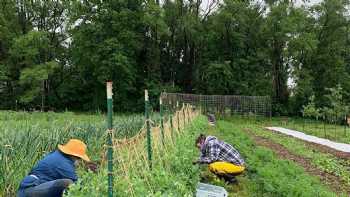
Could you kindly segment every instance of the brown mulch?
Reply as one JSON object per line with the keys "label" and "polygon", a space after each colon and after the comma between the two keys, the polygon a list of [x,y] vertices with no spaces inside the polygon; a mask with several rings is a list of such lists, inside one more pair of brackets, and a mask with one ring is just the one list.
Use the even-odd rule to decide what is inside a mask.
{"label": "brown mulch", "polygon": [[[327,146],[311,142],[305,141],[301,139],[295,138],[294,137],[279,133],[279,132],[271,130],[268,131],[271,132],[272,132],[278,135],[282,135],[287,137],[299,140],[303,142],[308,146],[306,147],[310,147],[319,151],[319,152],[331,154],[339,158],[347,160],[350,160],[350,153],[339,151],[331,148]],[[268,130],[267,128],[266,130]]]}
{"label": "brown mulch", "polygon": [[253,132],[248,129],[244,129],[252,138],[255,141],[256,145],[265,147],[270,149],[275,152],[278,156],[279,158],[293,161],[305,169],[305,171],[311,175],[319,177],[320,180],[328,186],[336,193],[341,194],[339,193],[345,192],[350,195],[350,188],[342,181],[340,177],[334,175],[323,171],[315,166],[311,163],[310,159],[295,154],[291,152],[283,146],[270,140],[270,139],[255,135]]}

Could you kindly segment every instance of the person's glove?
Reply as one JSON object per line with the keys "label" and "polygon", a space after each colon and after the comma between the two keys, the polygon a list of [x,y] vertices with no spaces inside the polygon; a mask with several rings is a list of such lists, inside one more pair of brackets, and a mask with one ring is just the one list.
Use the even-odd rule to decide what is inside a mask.
{"label": "person's glove", "polygon": [[196,160],[192,161],[193,166],[194,165],[199,164],[201,163],[197,160]]}
{"label": "person's glove", "polygon": [[98,164],[94,162],[86,162],[85,164],[85,168],[88,170],[90,170],[95,173],[98,171]]}

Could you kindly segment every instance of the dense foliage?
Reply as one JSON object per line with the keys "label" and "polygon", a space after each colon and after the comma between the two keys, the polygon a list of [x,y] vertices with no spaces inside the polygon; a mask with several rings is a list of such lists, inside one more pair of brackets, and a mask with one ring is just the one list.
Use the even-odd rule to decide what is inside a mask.
{"label": "dense foliage", "polygon": [[315,95],[315,102],[318,107],[323,107],[328,101],[322,96],[327,93],[327,88],[335,88],[339,83],[346,93],[350,91],[349,76],[349,21],[347,17],[349,1],[345,0],[325,0],[318,4],[313,5],[281,0],[273,1],[237,1],[233,0],[215,1],[189,1],[177,0],[151,1],[129,0],[116,1],[38,0],[34,1],[18,0],[0,0],[0,96],[2,100],[0,107],[5,109],[28,108],[84,110],[96,110],[105,108],[105,80],[110,79],[115,82],[115,105],[118,110],[136,111],[142,109],[142,96],[144,87],[150,89],[151,95],[157,95],[163,90],[215,94],[269,95],[273,98],[275,111],[279,113],[298,113],[307,102],[309,96]]}

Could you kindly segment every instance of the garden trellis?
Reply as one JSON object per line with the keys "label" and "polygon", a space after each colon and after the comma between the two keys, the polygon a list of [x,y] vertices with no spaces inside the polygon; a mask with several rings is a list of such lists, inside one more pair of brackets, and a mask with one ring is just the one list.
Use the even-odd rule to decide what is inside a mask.
{"label": "garden trellis", "polygon": [[269,96],[251,96],[229,95],[205,95],[191,94],[169,93],[165,93],[165,92],[161,94],[164,105],[168,105],[170,108],[174,108],[177,102],[190,104],[197,107],[200,107],[204,113],[209,112],[213,112],[223,114],[230,113],[231,115],[235,114],[240,115],[247,115],[251,114],[265,116],[271,116],[271,100]]}
{"label": "garden trellis", "polygon": [[[200,114],[198,110],[195,110],[192,105],[184,104],[181,108],[167,109],[163,109],[165,116],[160,118],[165,120],[158,122],[163,124],[154,123],[155,121],[148,118],[146,119],[145,123],[138,133],[138,134],[130,138],[118,139],[113,139],[114,161],[118,166],[114,172],[119,181],[123,181],[127,185],[128,191],[133,197],[135,188],[133,187],[131,174],[136,174],[140,177],[142,177],[149,187],[149,191],[153,191],[152,185],[148,181],[148,174],[152,169],[153,160],[164,164],[164,170],[170,166],[164,163],[165,162],[163,155],[166,154],[167,150],[171,147],[176,139],[176,136],[185,131],[185,127],[196,117]],[[148,107],[146,107],[146,116],[148,116]],[[152,153],[152,157],[149,157],[150,150]]]}

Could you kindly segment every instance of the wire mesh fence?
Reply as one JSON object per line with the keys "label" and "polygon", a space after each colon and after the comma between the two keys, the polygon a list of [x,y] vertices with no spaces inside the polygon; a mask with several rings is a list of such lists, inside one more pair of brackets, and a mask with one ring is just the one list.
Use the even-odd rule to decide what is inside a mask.
{"label": "wire mesh fence", "polygon": [[271,116],[271,100],[269,96],[250,96],[228,95],[201,95],[191,94],[169,93],[165,93],[165,92],[160,95],[164,102],[164,105],[166,105],[170,108],[174,108],[179,103],[187,103],[197,107],[201,108],[202,113],[208,113],[206,112],[217,113],[223,115],[248,115],[250,114],[264,116]]}

